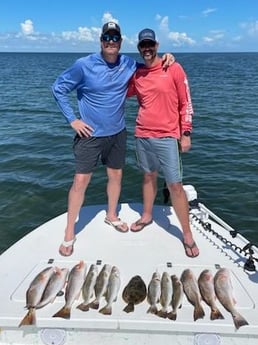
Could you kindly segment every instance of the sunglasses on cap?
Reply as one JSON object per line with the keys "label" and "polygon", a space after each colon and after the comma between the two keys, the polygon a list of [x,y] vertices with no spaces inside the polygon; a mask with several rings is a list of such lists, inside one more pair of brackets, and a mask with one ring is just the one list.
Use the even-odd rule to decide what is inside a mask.
{"label": "sunglasses on cap", "polygon": [[114,34],[114,35],[107,34],[103,34],[101,37],[101,40],[106,42],[110,42],[112,40],[114,42],[119,42],[121,39],[121,35]]}
{"label": "sunglasses on cap", "polygon": [[139,45],[140,48],[147,48],[151,47],[151,48],[155,47],[156,44],[157,43],[151,40],[146,40],[139,43]]}

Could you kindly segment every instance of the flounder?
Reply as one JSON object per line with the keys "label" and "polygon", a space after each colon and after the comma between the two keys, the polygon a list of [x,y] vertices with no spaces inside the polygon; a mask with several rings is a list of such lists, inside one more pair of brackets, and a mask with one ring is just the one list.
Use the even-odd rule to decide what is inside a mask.
{"label": "flounder", "polygon": [[127,303],[127,305],[123,310],[128,313],[134,311],[134,305],[136,305],[142,302],[143,302],[147,295],[147,289],[145,284],[142,278],[138,275],[137,275],[133,277],[132,277],[124,289],[122,295],[123,300]]}

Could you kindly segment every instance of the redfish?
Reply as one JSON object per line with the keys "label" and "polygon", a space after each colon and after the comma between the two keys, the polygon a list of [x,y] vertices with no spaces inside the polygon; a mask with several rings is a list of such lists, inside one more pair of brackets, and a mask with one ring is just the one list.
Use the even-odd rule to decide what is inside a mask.
{"label": "redfish", "polygon": [[214,277],[214,286],[216,295],[218,299],[223,306],[232,316],[234,324],[237,330],[238,329],[242,326],[247,325],[248,325],[248,323],[242,315],[236,310],[235,306],[236,302],[233,296],[233,288],[230,275],[230,271],[229,270],[225,268],[220,268],[216,273]]}

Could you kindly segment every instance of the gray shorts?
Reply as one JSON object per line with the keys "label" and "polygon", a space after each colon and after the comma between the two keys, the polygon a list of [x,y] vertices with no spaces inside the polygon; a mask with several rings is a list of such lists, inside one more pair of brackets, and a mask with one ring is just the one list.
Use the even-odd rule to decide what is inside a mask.
{"label": "gray shorts", "polygon": [[79,135],[75,135],[73,147],[75,159],[75,167],[76,173],[91,173],[98,164],[99,159],[101,159],[103,165],[105,165],[110,168],[117,169],[121,169],[125,166],[126,144],[126,139],[127,135],[126,128],[120,132],[114,135],[103,137],[82,137],[82,139]]}
{"label": "gray shorts", "polygon": [[182,164],[178,141],[177,139],[170,137],[163,138],[136,138],[136,151],[137,161],[140,169],[146,172],[162,171],[167,184],[173,183],[182,182]]}

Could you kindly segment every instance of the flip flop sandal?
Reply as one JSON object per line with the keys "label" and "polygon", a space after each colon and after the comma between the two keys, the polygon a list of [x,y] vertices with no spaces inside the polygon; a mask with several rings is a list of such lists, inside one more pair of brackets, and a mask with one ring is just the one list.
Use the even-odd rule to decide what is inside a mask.
{"label": "flip flop sandal", "polygon": [[64,254],[61,250],[60,248],[59,251],[60,255],[65,256],[71,256],[73,253],[73,247],[76,240],[76,236],[75,238],[69,241],[63,241],[61,245],[62,246],[66,248],[72,247],[72,248],[69,254]]}
{"label": "flip flop sandal", "polygon": [[[196,254],[196,256],[193,252],[193,248],[197,248],[197,246],[195,242],[195,240],[191,245],[187,244],[188,243],[183,242],[183,247],[184,245],[185,252],[187,256],[193,258],[198,256],[200,254]],[[190,250],[191,254],[190,256],[187,251],[188,250]]]}
{"label": "flip flop sandal", "polygon": [[140,219],[138,220],[134,223],[137,228],[138,229],[131,229],[133,228],[129,229],[133,232],[137,232],[141,231],[147,226],[151,224],[152,224],[153,220],[151,220],[148,222],[142,222]]}
{"label": "flip flop sandal", "polygon": [[[119,217],[118,220],[112,221],[111,221],[107,218],[105,218],[104,222],[109,225],[114,226],[112,227],[118,231],[123,233],[128,232],[129,228],[127,227],[126,223],[124,223]],[[127,228],[126,229],[122,228],[126,225]]]}

